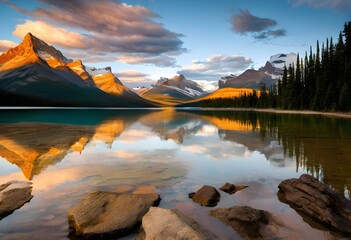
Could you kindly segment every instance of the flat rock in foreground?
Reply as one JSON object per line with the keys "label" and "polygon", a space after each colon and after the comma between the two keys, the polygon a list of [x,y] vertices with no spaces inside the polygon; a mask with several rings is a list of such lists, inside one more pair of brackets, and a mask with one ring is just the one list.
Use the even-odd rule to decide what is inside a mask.
{"label": "flat rock in foreground", "polygon": [[119,194],[111,192],[94,191],[85,196],[78,204],[67,211],[71,234],[81,237],[88,238],[95,238],[113,236],[122,236],[127,234],[138,226],[141,222],[142,218],[148,211],[150,207],[159,204],[160,199],[158,194]]}
{"label": "flat rock in foreground", "polygon": [[278,195],[280,201],[287,203],[298,212],[321,224],[329,229],[329,230],[340,233],[347,236],[351,236],[351,202],[327,185],[321,182],[317,179],[307,174],[302,174],[298,179],[294,178],[285,180],[280,183]]}
{"label": "flat rock in foreground", "polygon": [[176,210],[160,208],[156,207],[151,207],[148,213],[143,217],[142,221],[142,225],[144,232],[138,239],[153,240],[161,240],[168,239],[181,240],[186,239],[199,240],[203,240],[218,239],[215,235],[200,227],[200,225],[193,219],[183,214]]}
{"label": "flat rock in foreground", "polygon": [[279,226],[273,217],[269,212],[262,210],[255,209],[247,206],[234,206],[229,208],[220,208],[208,211],[210,212],[208,213],[221,221],[226,224],[230,226],[237,232],[245,239],[282,239],[278,236],[279,232]]}
{"label": "flat rock in foreground", "polygon": [[30,182],[11,181],[5,184],[0,185],[0,220],[9,215],[17,209],[21,207],[26,203],[30,201],[33,197],[31,194],[32,190],[32,187]]}
{"label": "flat rock in foreground", "polygon": [[196,193],[190,193],[189,196],[193,201],[203,206],[216,206],[220,200],[220,195],[218,191],[213,187],[212,186],[204,185],[203,187],[199,189]]}

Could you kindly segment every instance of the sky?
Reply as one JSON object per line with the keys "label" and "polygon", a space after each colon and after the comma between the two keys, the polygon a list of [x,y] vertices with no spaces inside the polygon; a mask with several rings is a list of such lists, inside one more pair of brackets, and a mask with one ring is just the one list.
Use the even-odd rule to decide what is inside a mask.
{"label": "sky", "polygon": [[102,0],[98,1],[88,0],[0,0],[0,53],[5,51],[21,42],[23,37],[29,32],[63,52],[66,57],[76,60],[81,59],[85,65],[99,68],[110,66],[119,79],[128,87],[149,86],[162,77],[170,78],[178,74],[183,74],[187,79],[195,80],[208,90],[213,90],[221,77],[233,74],[237,75],[250,68],[258,69],[273,55],[280,53],[299,53],[302,57],[310,47],[315,47],[317,39],[322,42],[328,37],[332,37],[336,40],[345,22],[351,20],[351,0],[345,0],[218,0]]}

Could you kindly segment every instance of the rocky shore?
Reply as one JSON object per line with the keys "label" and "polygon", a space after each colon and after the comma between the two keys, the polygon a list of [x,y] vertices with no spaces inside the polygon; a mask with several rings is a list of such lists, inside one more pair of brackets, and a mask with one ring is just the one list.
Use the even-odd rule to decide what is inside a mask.
{"label": "rocky shore", "polygon": [[[132,192],[126,193],[95,191],[89,193],[75,205],[66,211],[70,230],[69,237],[73,239],[115,239],[137,233],[136,240],[167,239],[221,239],[221,237],[212,232],[194,219],[179,210],[157,207],[161,200],[160,191],[152,186],[141,186]],[[309,175],[304,174],[297,178],[284,180],[279,185],[277,195],[280,201],[289,205],[309,223],[314,222],[321,225],[330,232],[333,236],[345,238],[351,237],[351,201],[347,199],[324,183]],[[257,209],[247,206],[233,206],[226,208],[216,208],[215,206],[220,202],[221,194],[215,187],[205,185],[195,192],[188,194],[192,201],[202,206],[210,208],[207,212],[211,217],[215,218],[232,229],[244,239],[286,239],[281,228],[285,226],[284,219],[265,210]],[[5,217],[31,200],[31,183],[25,182],[10,182],[0,185],[0,220]],[[233,194],[248,187],[235,185],[231,183],[225,183],[219,190],[227,194]]]}
{"label": "rocky shore", "polygon": [[13,213],[15,210],[20,208],[29,201],[34,197],[31,195],[32,189],[31,183],[27,182],[13,181],[0,185],[0,220],[9,215]]}

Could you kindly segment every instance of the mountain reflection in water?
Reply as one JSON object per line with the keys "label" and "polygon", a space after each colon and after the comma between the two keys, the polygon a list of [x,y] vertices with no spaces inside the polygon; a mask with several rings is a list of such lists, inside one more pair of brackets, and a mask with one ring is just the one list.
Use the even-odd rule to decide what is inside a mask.
{"label": "mountain reflection in water", "polygon": [[[37,206],[52,212],[52,216],[59,220],[44,232],[54,232],[60,227],[56,238],[66,238],[67,227],[65,213],[66,209],[92,189],[115,191],[150,184],[163,189],[162,206],[187,209],[187,192],[201,184],[218,185],[235,179],[249,185],[251,180],[252,187],[236,195],[237,201],[246,201],[255,194],[259,198],[267,198],[267,192],[272,191],[267,199],[274,199],[277,186],[268,191],[264,184],[271,179],[276,185],[283,179],[299,175],[306,172],[318,178],[348,197],[351,190],[351,120],[337,118],[267,113],[223,111],[177,111],[172,109],[160,110],[49,110],[8,110],[0,112],[0,166],[5,166],[11,170],[0,170],[0,183],[12,180],[32,180],[34,199],[28,204],[3,221],[0,225],[0,239],[3,227],[11,228],[14,223],[28,230],[26,234],[37,234],[38,229],[28,227],[28,220],[32,218]],[[268,166],[257,163],[257,154],[264,156]],[[235,160],[242,169],[231,169],[231,162]],[[232,204],[229,198],[223,201],[223,206]],[[20,169],[21,173],[10,167],[14,165]],[[265,189],[266,193],[262,193],[254,187]],[[257,168],[254,172],[250,167],[257,164]],[[43,217],[39,220],[44,224],[47,218]],[[12,234],[19,234],[15,229]]]}

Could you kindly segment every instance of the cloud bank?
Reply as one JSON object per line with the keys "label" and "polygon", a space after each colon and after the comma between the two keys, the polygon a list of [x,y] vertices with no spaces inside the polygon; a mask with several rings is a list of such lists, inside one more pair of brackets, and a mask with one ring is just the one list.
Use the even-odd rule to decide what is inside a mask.
{"label": "cloud bank", "polygon": [[296,6],[302,5],[305,4],[315,8],[321,8],[334,9],[339,11],[343,11],[348,12],[346,11],[351,11],[351,1],[349,0],[289,0],[289,2]]}
{"label": "cloud bank", "polygon": [[145,87],[149,87],[157,81],[155,80],[150,79],[148,74],[143,73],[133,70],[124,70],[124,71],[116,73],[116,76],[127,86],[131,88],[140,87],[144,86]]}
{"label": "cloud bank", "polygon": [[232,16],[231,22],[232,26],[232,31],[239,33],[243,35],[250,34],[255,40],[262,40],[275,38],[287,35],[285,29],[279,29],[273,30],[270,28],[278,26],[275,20],[267,18],[263,18],[253,15],[247,10],[239,10],[239,14]]}
{"label": "cloud bank", "polygon": [[94,1],[72,0],[68,1],[40,0],[44,5],[43,7],[32,10],[26,10],[12,3],[7,3],[12,8],[33,18],[33,22],[28,20],[25,23],[17,25],[14,35],[22,37],[28,32],[31,32],[38,37],[50,43],[72,50],[86,50],[90,54],[98,54],[101,60],[104,56],[110,62],[112,54],[115,60],[120,60],[127,63],[136,64],[153,64],[159,66],[175,66],[175,56],[176,56],[188,51],[182,47],[181,34],[173,32],[167,29],[160,23],[155,21],[161,17],[145,7],[116,2],[112,0]]}
{"label": "cloud bank", "polygon": [[246,70],[253,62],[251,58],[239,55],[221,55],[220,54],[211,56],[204,61],[199,61],[197,60],[193,61],[191,65],[183,67],[182,71],[178,71],[178,74],[183,74],[191,79],[198,80],[217,80],[221,77]]}
{"label": "cloud bank", "polygon": [[17,43],[11,41],[5,40],[0,40],[0,55],[3,52],[7,51],[7,50],[16,46],[17,46]]}

